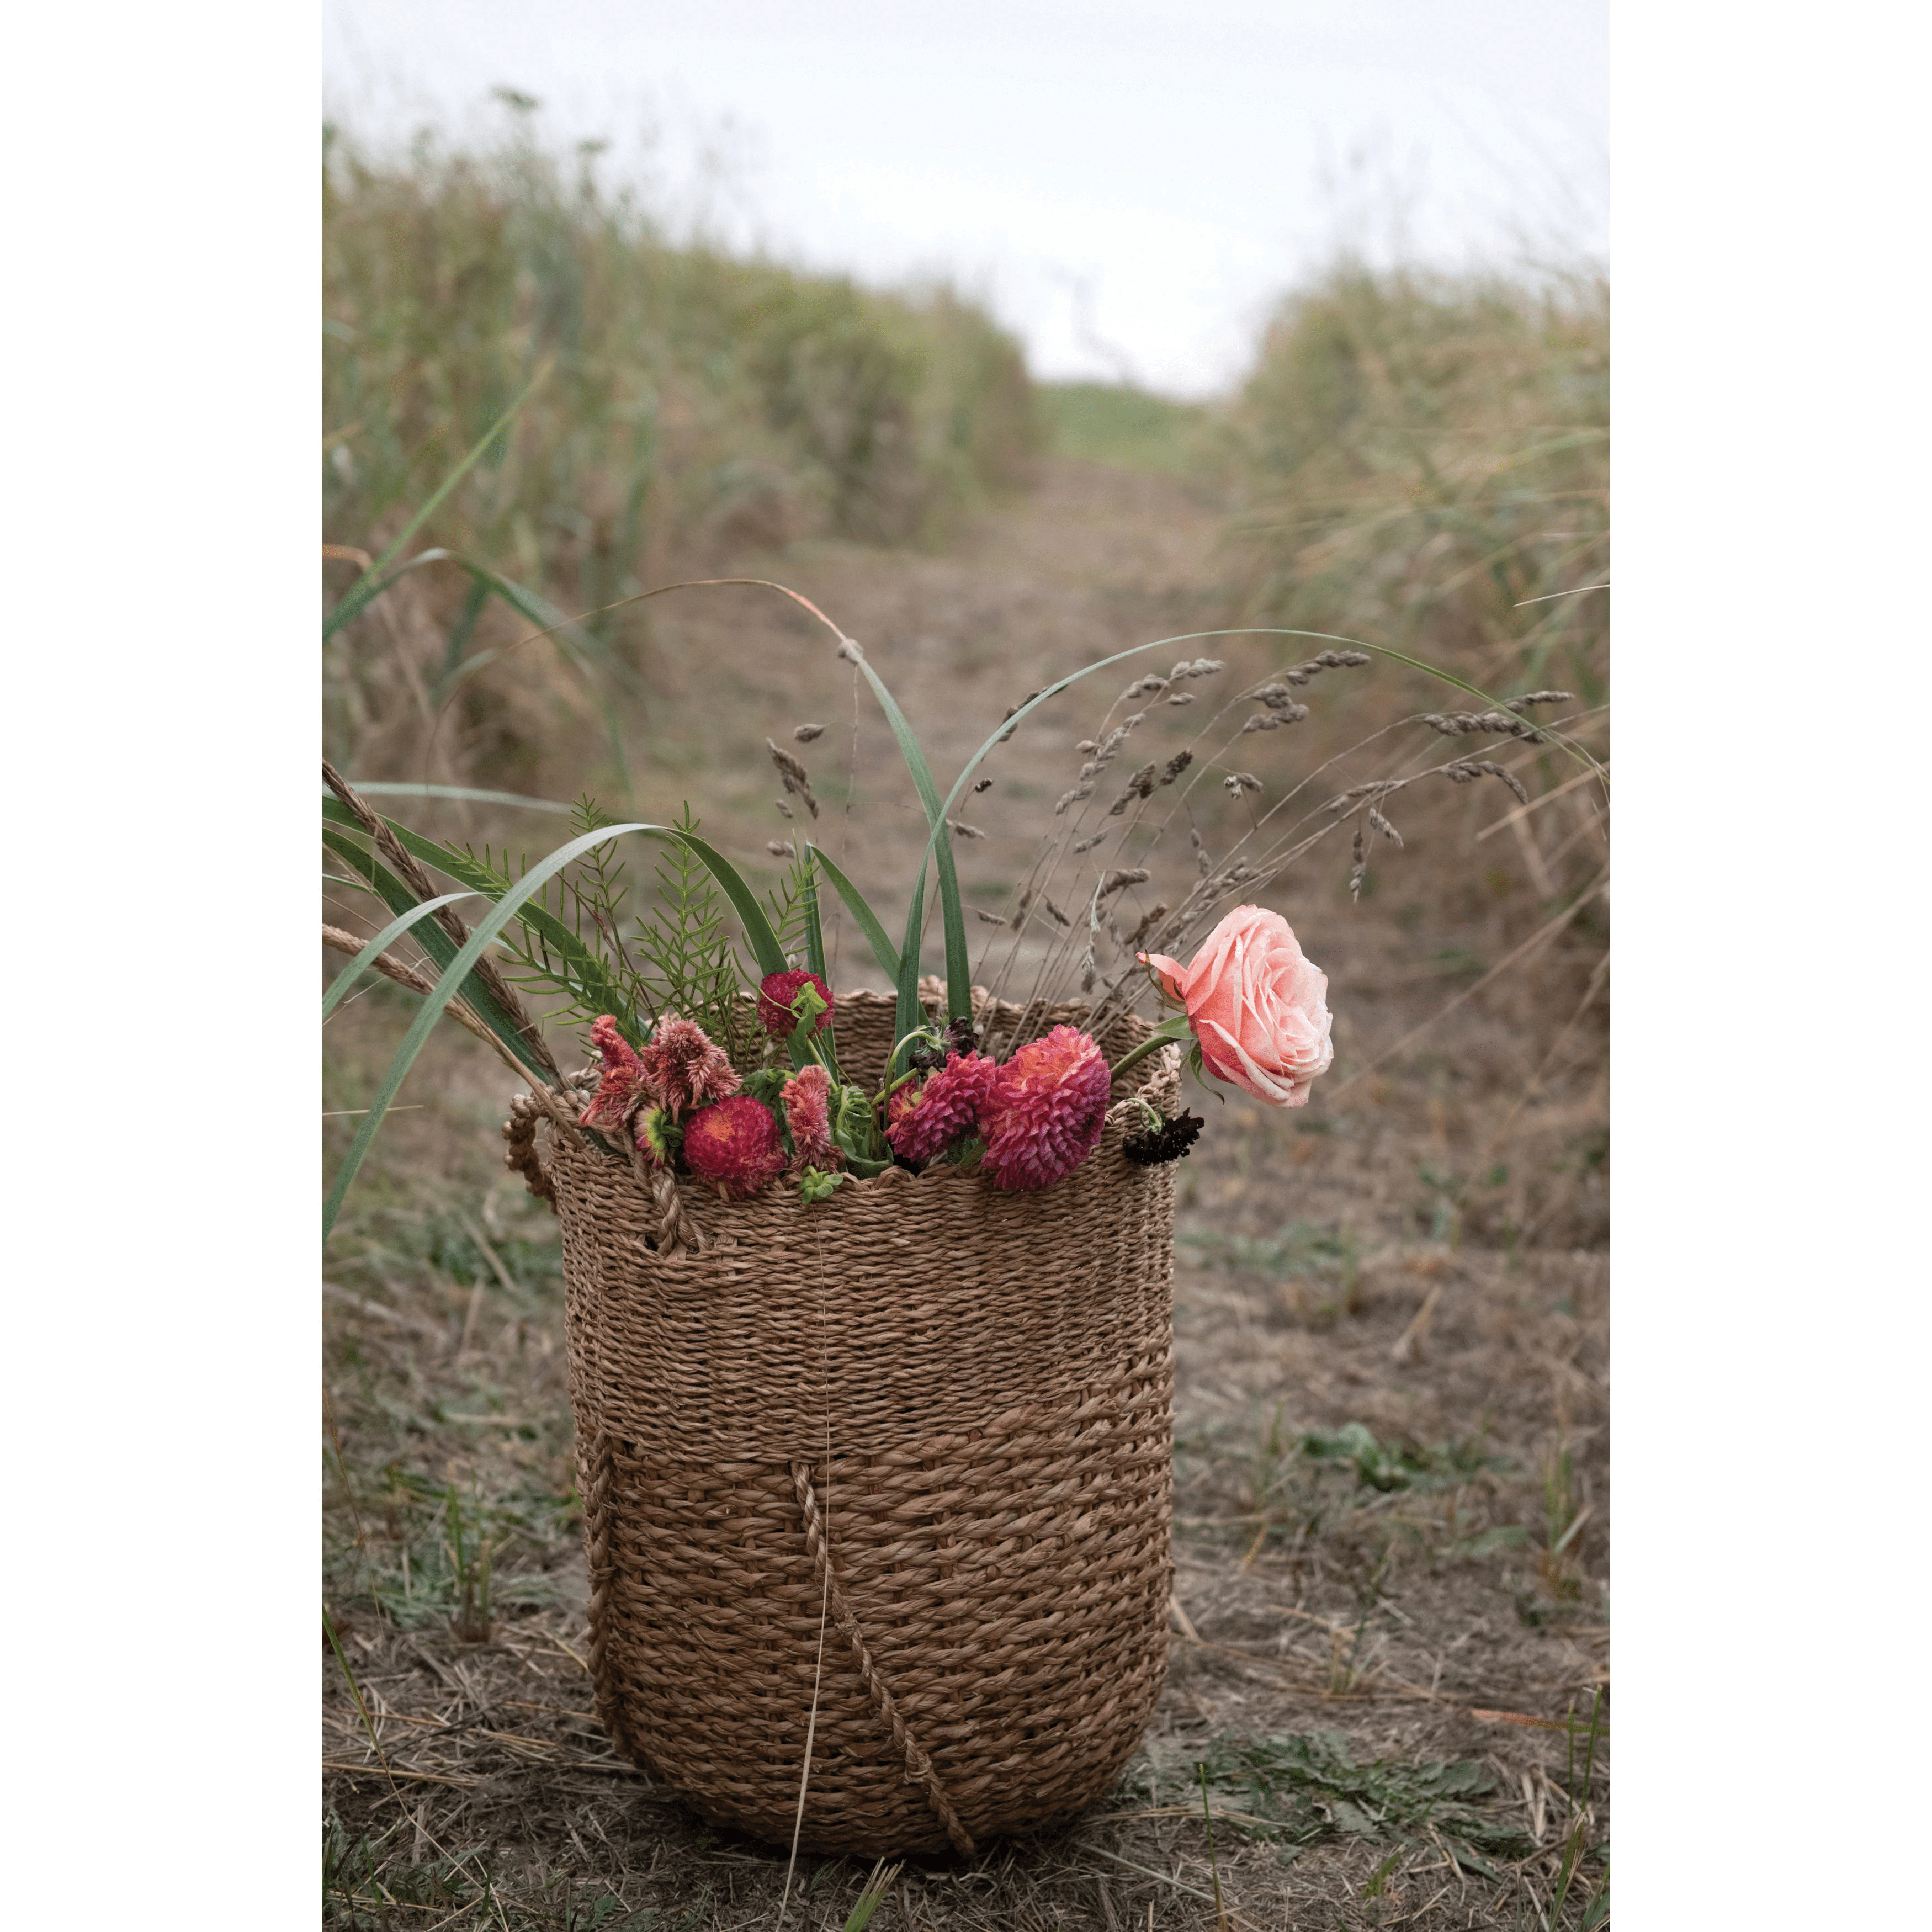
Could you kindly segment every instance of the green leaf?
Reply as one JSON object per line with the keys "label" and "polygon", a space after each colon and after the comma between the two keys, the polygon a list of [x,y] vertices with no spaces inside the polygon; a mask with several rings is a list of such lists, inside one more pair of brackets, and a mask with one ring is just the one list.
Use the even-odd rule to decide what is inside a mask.
{"label": "green leaf", "polygon": [[[947,1001],[950,1018],[970,1018],[970,974],[962,904],[952,845],[946,836],[945,808],[916,735],[885,684],[861,653],[855,658],[892,729],[928,817],[931,832],[926,853],[937,860],[946,968]],[[908,950],[916,962],[919,925],[909,925]],[[921,861],[917,900],[922,909],[925,860]]]}
{"label": "green leaf", "polygon": [[808,845],[808,850],[842,898],[887,976],[888,983],[896,988],[900,976],[900,956],[878,919],[855,886],[829,857],[816,845]]}
{"label": "green leaf", "polygon": [[398,938],[422,920],[452,902],[478,896],[474,892],[454,892],[418,904],[382,928],[337,975],[322,998],[322,1017],[326,1019],[364,972]]}
{"label": "green leaf", "polygon": [[[924,1024],[926,1017],[918,998],[917,987],[920,934],[923,922],[925,878],[923,866],[915,884],[908,916],[905,940],[900,956],[899,970],[897,976],[895,1041],[902,1042],[908,1034]],[[899,1051],[896,1045],[892,1058],[887,1062],[886,1075],[890,1080]]]}
{"label": "green leaf", "polygon": [[[610,1013],[634,1046],[641,1044],[646,1029],[628,997],[613,980],[597,956],[563,922],[541,905],[526,905],[518,916],[520,922],[564,962],[570,972],[566,988],[580,995],[583,1005]],[[502,896],[506,880],[469,854],[421,836],[393,820],[383,820],[411,856],[494,901]],[[324,817],[335,824],[360,830],[359,822],[346,807],[332,798],[323,801]]]}
{"label": "green leaf", "polygon": [[[386,902],[393,914],[406,913],[418,903],[417,895],[361,846],[341,832],[325,827],[321,836],[325,846],[349,864]],[[550,1078],[536,1056],[516,1022],[480,979],[473,976],[460,989],[463,998],[514,1056],[540,1082]],[[454,943],[433,920],[418,928],[418,942],[439,967],[446,967],[458,951]]]}
{"label": "green leaf", "polygon": [[338,1172],[324,1208],[324,1238],[332,1228],[344,1197],[392,1102],[449,1000],[470,976],[476,962],[519,909],[551,877],[584,851],[631,830],[667,836],[663,828],[638,822],[592,830],[550,854],[500,899],[482,920],[423,1003],[390,1065]]}
{"label": "green leaf", "polygon": [[551,364],[546,364],[491,427],[336,606],[325,621],[322,634],[324,642],[359,614],[386,586],[380,580],[383,572],[478,460],[549,374]]}

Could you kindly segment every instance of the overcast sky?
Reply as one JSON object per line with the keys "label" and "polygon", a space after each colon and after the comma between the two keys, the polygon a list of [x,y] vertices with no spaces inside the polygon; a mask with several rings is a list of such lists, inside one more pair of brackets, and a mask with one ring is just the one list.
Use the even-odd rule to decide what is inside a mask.
{"label": "overcast sky", "polygon": [[427,122],[475,139],[511,118],[491,90],[508,86],[538,98],[533,127],[556,146],[605,138],[609,169],[649,176],[675,213],[704,217],[733,241],[883,283],[943,272],[982,297],[1023,338],[1036,374],[1129,378],[1180,394],[1204,394],[1238,378],[1270,301],[1342,239],[1385,252],[1398,212],[1413,252],[1443,260],[1532,244],[1602,253],[1607,244],[1606,0],[990,0],[950,10],[860,0],[324,0],[325,112],[367,137],[398,139]]}

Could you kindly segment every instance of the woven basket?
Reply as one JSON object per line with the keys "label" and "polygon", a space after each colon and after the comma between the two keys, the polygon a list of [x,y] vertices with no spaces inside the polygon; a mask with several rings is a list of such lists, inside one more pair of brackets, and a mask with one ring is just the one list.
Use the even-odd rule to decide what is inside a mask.
{"label": "woven basket", "polygon": [[[560,1214],[578,1463],[590,1577],[591,1656],[598,1714],[618,1748],[714,1820],[781,1844],[791,1840],[810,1739],[801,1843],[815,1850],[876,1855],[975,1847],[991,1837],[1063,1820],[1105,1791],[1138,1742],[1163,1681],[1170,1586],[1172,1167],[1138,1168],[1121,1155],[1128,1089],[1173,1106],[1179,1056],[1170,1048],[1130,1074],[1090,1160],[1050,1191],[1008,1196],[943,1166],[916,1178],[896,1169],[806,1207],[788,1186],[731,1204],[694,1186],[656,1188],[553,1118],[544,1156],[532,1144],[540,1115],[526,1100],[508,1128],[512,1159]],[[862,993],[838,1001],[839,1057],[855,1078],[878,1077],[892,1042],[892,1003]],[[1101,1040],[1111,1060],[1146,1035],[1130,1016]],[[1040,1030],[1080,1012],[1034,1010]],[[1016,1013],[980,1000],[982,1022]]]}

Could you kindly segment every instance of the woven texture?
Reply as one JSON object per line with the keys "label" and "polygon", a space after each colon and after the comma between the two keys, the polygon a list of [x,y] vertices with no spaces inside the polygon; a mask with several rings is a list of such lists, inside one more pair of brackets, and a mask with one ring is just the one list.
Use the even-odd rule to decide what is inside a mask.
{"label": "woven texture", "polygon": [[[1136,1168],[1120,1151],[1136,1120],[1118,1089],[1100,1148],[1071,1178],[1046,1192],[1008,1196],[948,1170],[851,1182],[808,1208],[783,1184],[749,1202],[725,1204],[692,1182],[667,1190],[548,1121],[524,1103],[510,1126],[511,1162],[552,1195],[562,1222],[572,1390],[591,1586],[592,1660],[598,1714],[619,1748],[716,1820],[778,1843],[790,1840],[811,1730],[803,1845],[866,1854],[975,1849],[989,1838],[1066,1818],[1106,1789],[1139,1741],[1164,1674],[1170,1581],[1172,1167]],[[839,1058],[854,1077],[875,1080],[892,1040],[892,1003],[862,993],[838,1002]],[[1171,1107],[1178,1094],[1178,1053],[1168,1048],[1130,1073],[1126,1086]],[[1101,1042],[1112,1060],[1145,1035],[1144,1023],[1126,1018]],[[1038,1012],[1029,1034],[1079,1016],[1075,1009]],[[982,1002],[982,1024],[1013,1017]]]}

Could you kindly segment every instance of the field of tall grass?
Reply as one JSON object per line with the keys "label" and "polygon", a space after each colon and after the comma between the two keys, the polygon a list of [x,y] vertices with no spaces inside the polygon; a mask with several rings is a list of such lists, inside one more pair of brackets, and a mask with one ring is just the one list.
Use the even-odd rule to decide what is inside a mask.
{"label": "field of tall grass", "polygon": [[[611,606],[675,574],[700,574],[724,556],[824,534],[891,544],[932,538],[962,510],[1022,481],[1040,442],[1032,389],[1018,346],[979,308],[943,286],[892,294],[669,238],[634,194],[600,188],[592,172],[515,140],[479,153],[446,150],[425,140],[406,161],[377,160],[331,134],[324,164],[324,520],[338,591],[522,397],[515,418],[422,529],[418,541],[479,562],[578,623],[576,653],[621,691],[646,620]],[[368,626],[378,648],[338,646],[328,665],[329,749],[350,766],[397,758],[396,728],[418,715],[475,644],[506,641],[530,626],[454,567],[414,578]],[[514,757],[519,736],[496,698],[466,692],[456,734]]]}

